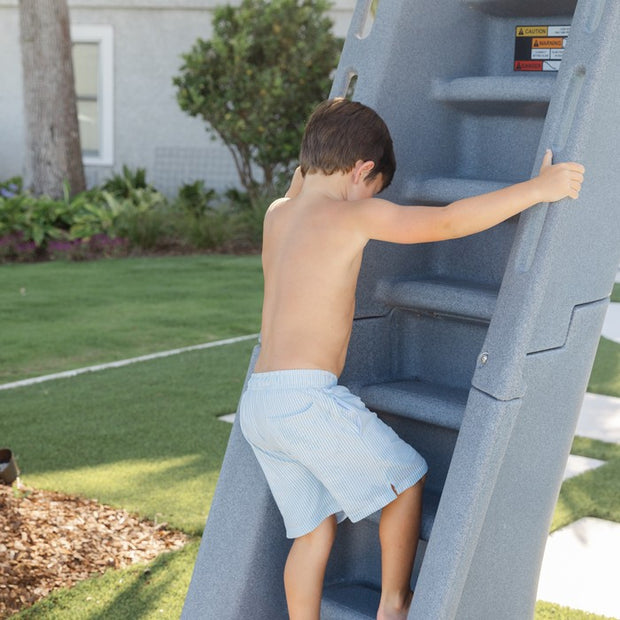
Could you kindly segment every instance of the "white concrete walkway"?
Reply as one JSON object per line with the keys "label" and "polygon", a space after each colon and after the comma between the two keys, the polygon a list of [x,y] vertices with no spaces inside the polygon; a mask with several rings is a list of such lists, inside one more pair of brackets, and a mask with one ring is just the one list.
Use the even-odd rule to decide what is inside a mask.
{"label": "white concrete walkway", "polygon": [[620,595],[618,591],[620,552],[620,524],[593,518],[584,518],[551,534],[548,539],[539,582],[538,599],[616,619],[620,618]]}

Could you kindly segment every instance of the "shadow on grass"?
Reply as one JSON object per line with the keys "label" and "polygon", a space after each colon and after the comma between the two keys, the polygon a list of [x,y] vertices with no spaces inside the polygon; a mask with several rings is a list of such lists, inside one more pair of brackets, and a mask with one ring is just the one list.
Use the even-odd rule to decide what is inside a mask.
{"label": "shadow on grass", "polygon": [[58,620],[69,617],[73,620],[146,620],[152,618],[171,620],[179,618],[198,549],[199,541],[193,541],[178,551],[160,555],[148,565],[136,565],[126,569],[108,571],[102,576],[92,578],[69,589],[56,591],[30,608],[17,615],[19,619],[35,619]]}
{"label": "shadow on grass", "polygon": [[[150,613],[157,613],[160,617],[179,618],[182,606],[189,583],[191,572],[180,570],[183,568],[192,567],[197,553],[197,544],[186,548],[177,554],[170,553],[161,555],[152,562],[147,569],[142,572],[138,579],[134,579],[129,586],[119,591],[115,598],[101,611],[90,616],[90,620],[109,620],[113,618],[141,618]],[[188,560],[180,566],[182,558]]]}

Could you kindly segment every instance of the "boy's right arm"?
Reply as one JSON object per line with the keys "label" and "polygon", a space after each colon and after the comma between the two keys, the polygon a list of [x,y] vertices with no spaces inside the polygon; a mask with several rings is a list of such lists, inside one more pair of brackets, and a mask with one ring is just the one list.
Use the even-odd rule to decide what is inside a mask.
{"label": "boy's right arm", "polygon": [[556,201],[566,197],[577,198],[583,181],[584,169],[582,165],[570,162],[552,165],[552,152],[547,150],[538,177],[483,195],[463,199],[442,207],[402,207],[390,202],[374,199],[364,202],[359,211],[362,234],[368,238],[399,243],[418,243],[463,237],[489,228],[536,204]]}

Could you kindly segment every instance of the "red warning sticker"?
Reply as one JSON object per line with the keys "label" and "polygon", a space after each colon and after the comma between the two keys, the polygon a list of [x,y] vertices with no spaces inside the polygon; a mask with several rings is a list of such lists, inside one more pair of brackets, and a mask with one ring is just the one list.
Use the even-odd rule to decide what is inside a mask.
{"label": "red warning sticker", "polygon": [[515,31],[515,38],[514,71],[558,71],[560,66],[570,29],[570,25],[530,25],[528,26],[516,26]]}
{"label": "red warning sticker", "polygon": [[517,71],[543,71],[543,61],[537,60],[526,60],[522,61],[518,59],[515,63],[514,70]]}

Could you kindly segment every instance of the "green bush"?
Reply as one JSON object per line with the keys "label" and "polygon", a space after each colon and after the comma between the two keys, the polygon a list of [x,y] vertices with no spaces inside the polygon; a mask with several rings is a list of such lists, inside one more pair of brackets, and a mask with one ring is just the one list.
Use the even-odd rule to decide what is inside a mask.
{"label": "green bush", "polygon": [[110,193],[119,198],[129,198],[134,194],[135,190],[144,189],[155,189],[146,182],[146,169],[140,168],[133,171],[124,164],[121,174],[115,174],[102,185],[102,190]]}
{"label": "green bush", "polygon": [[[243,0],[239,7],[223,6],[214,10],[213,33],[208,41],[198,39],[188,53],[182,56],[184,63],[180,69],[180,75],[173,79],[180,107],[190,115],[202,117],[207,123],[207,131],[222,139],[232,154],[241,182],[255,208],[262,208],[261,195],[265,193],[272,195],[274,186],[281,174],[290,177],[297,156],[305,122],[316,104],[327,97],[331,84],[330,74],[337,65],[342,42],[331,33],[333,23],[325,14],[331,4],[326,0]],[[260,180],[256,175],[257,167],[263,173]]]}
{"label": "green bush", "polygon": [[49,259],[82,260],[103,257],[121,256],[132,253],[165,251],[179,253],[198,251],[254,251],[261,245],[263,211],[270,200],[264,195],[261,209],[253,208],[247,193],[234,189],[220,195],[200,181],[182,186],[174,200],[170,201],[146,181],[146,172],[142,169],[132,171],[124,166],[122,174],[115,175],[100,186],[81,193],[70,200],[68,194],[60,202],[46,197],[35,197],[23,190],[20,179],[12,179],[0,184],[0,263]]}
{"label": "green bush", "polygon": [[13,180],[0,185],[0,260],[29,260],[43,256],[47,243],[51,240],[67,238],[72,216],[72,207],[67,197],[62,202],[46,197],[37,198],[28,193],[23,192],[21,183]]}
{"label": "green bush", "polygon": [[186,184],[180,187],[175,205],[181,210],[198,219],[214,211],[214,207],[217,197],[217,193],[214,189],[206,188],[203,180],[198,180],[194,182]]}

